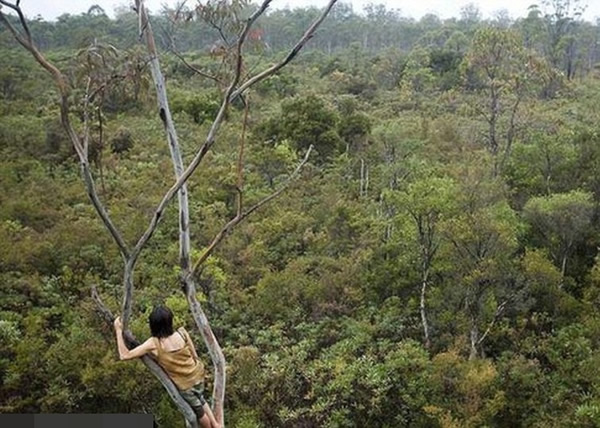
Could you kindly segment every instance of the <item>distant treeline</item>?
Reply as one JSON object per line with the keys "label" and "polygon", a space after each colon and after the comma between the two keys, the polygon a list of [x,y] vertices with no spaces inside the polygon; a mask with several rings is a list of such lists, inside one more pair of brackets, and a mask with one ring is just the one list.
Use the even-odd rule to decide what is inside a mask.
{"label": "distant treeline", "polygon": [[[563,71],[568,78],[588,73],[600,59],[600,27],[596,24],[582,20],[579,3],[559,0],[542,8],[531,4],[527,17],[514,20],[501,11],[492,19],[484,20],[479,9],[472,4],[463,7],[460,17],[442,20],[436,14],[428,14],[417,20],[403,16],[397,9],[390,9],[383,5],[367,5],[361,14],[354,11],[350,4],[339,3],[310,45],[310,49],[330,54],[351,48],[359,49],[372,54],[391,49],[407,52],[416,47],[464,52],[474,32],[483,25],[514,29],[519,35],[524,45],[547,58],[553,66]],[[115,11],[115,18],[111,19],[100,6],[92,6],[87,12],[79,15],[65,14],[50,22],[39,17],[31,23],[32,31],[39,46],[44,50],[83,48],[96,41],[114,44],[121,47],[137,44],[136,35],[137,19],[134,11],[127,8],[120,8]],[[152,19],[162,49],[176,48],[182,52],[209,51],[224,45],[233,34],[231,29],[218,27],[224,21],[222,16],[215,16],[211,26],[197,19],[202,9],[165,9]],[[276,53],[293,45],[306,27],[318,14],[319,9],[311,7],[275,10],[261,18],[259,27],[253,35],[263,54]],[[0,28],[0,44],[4,47],[12,46],[10,36],[4,28]],[[243,2],[234,2],[245,13],[257,5]]]}

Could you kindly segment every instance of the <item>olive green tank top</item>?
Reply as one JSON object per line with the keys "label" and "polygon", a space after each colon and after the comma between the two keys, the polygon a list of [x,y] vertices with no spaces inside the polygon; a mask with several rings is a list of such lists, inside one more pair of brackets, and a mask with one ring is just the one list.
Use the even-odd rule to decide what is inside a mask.
{"label": "olive green tank top", "polygon": [[159,364],[165,371],[180,390],[186,390],[203,381],[204,379],[204,366],[201,361],[195,359],[187,339],[185,335],[181,333],[182,327],[176,331],[181,335],[185,342],[183,347],[174,351],[168,351],[162,348],[159,338],[154,337],[157,349],[157,360]]}

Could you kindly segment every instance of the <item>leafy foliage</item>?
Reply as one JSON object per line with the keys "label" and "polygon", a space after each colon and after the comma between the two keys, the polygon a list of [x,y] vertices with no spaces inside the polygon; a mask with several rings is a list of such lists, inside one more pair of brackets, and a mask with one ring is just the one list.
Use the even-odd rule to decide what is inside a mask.
{"label": "leafy foliage", "polygon": [[[210,258],[198,281],[201,298],[228,360],[227,424],[238,427],[381,426],[465,427],[598,426],[600,410],[600,273],[598,211],[600,196],[600,98],[598,26],[580,20],[567,1],[555,1],[544,12],[532,6],[526,19],[483,21],[476,7],[465,7],[459,19],[442,20],[432,14],[414,21],[382,6],[370,5],[362,16],[341,4],[298,60],[250,93],[244,201],[247,207],[273,191],[312,144],[316,152],[295,185],[233,232]],[[116,362],[113,332],[102,327],[88,294],[94,284],[112,309],[120,307],[121,259],[88,203],[70,145],[59,122],[57,101],[48,79],[0,27],[0,290],[0,412],[152,412],[161,428],[183,425],[165,392],[140,364]],[[99,90],[92,105],[90,142],[98,191],[117,224],[127,226],[127,242],[140,233],[173,175],[161,123],[154,107],[145,56],[135,45],[136,15],[123,9],[112,19],[97,8],[86,14],[30,23],[39,46],[68,69],[77,100],[82,97],[89,77]],[[215,145],[189,183],[193,247],[203,249],[236,211],[237,164],[243,111],[241,103],[230,110]],[[153,18],[166,32],[174,22],[181,58],[219,79],[227,57],[222,51],[253,7],[244,1],[211,3],[196,9],[167,10]],[[148,336],[147,315],[154,304],[165,302],[175,310],[176,322],[193,330],[178,288],[176,210],[171,206],[136,269],[136,304],[131,328],[138,337]],[[161,53],[186,165],[205,134],[218,106],[212,80],[199,75],[164,49],[173,47],[165,36]],[[276,61],[316,13],[315,8],[276,10],[260,19],[242,71],[249,75]],[[431,346],[424,345],[419,294],[424,278],[429,282],[424,305],[431,329]],[[74,108],[70,115],[79,132],[83,132],[83,110]],[[209,361],[197,334],[192,333],[203,360]],[[211,20],[214,26],[199,25],[200,18]]]}

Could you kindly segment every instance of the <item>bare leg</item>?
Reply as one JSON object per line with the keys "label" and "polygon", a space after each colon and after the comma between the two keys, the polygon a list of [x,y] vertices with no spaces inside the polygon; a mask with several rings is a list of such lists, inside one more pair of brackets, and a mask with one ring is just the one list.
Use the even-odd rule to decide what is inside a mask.
{"label": "bare leg", "polygon": [[212,428],[220,428],[221,426],[216,420],[212,411],[209,405],[205,403],[203,406],[203,409],[205,413],[203,417],[208,417],[210,421],[210,425],[207,427]]}
{"label": "bare leg", "polygon": [[212,426],[211,421],[206,413],[202,416],[202,417],[198,419],[200,427],[205,428],[212,428]]}

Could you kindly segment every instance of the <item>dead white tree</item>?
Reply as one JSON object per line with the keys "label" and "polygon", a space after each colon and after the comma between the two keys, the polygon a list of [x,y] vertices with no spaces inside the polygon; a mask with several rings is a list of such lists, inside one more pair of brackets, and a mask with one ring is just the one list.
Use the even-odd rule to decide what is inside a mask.
{"label": "dead white tree", "polygon": [[[267,9],[272,0],[265,0],[244,22],[233,46],[234,65],[229,82],[222,96],[221,104],[206,137],[188,166],[184,166],[176,130],[170,111],[165,81],[161,68],[150,20],[143,0],[135,0],[135,7],[139,20],[139,37],[145,41],[158,102],[158,114],[165,131],[175,175],[175,182],[165,193],[157,206],[147,227],[133,247],[127,244],[98,196],[88,159],[89,123],[89,114],[87,110],[94,93],[91,89],[89,80],[85,89],[83,131],[82,139],[71,121],[70,112],[72,108],[70,98],[73,88],[65,74],[44,56],[35,44],[29,27],[18,0],[13,3],[6,0],[0,0],[0,21],[11,33],[19,44],[29,51],[40,66],[49,72],[59,93],[61,122],[73,145],[79,160],[83,181],[92,204],[118,248],[124,262],[122,320],[125,343],[131,348],[139,343],[128,328],[132,311],[134,284],[134,270],[139,257],[159,225],[166,207],[177,193],[179,208],[179,262],[181,269],[180,281],[191,314],[207,346],[214,367],[213,410],[216,418],[224,427],[224,412],[223,407],[226,383],[226,362],[221,348],[206,316],[196,296],[196,275],[215,248],[232,229],[255,211],[279,195],[298,175],[310,155],[310,148],[301,162],[288,178],[276,191],[248,208],[244,208],[242,182],[245,121],[239,151],[236,215],[222,227],[207,248],[195,262],[191,261],[188,196],[186,183],[214,144],[220,127],[233,100],[244,95],[249,88],[276,73],[297,56],[329,13],[337,0],[330,0],[321,14],[306,31],[284,59],[254,76],[242,77],[243,53],[244,42],[254,23]],[[181,397],[175,385],[151,356],[143,356],[142,361],[163,385],[183,415],[188,426],[197,427],[197,421],[193,410]],[[111,325],[114,317],[110,310],[104,305],[97,290],[92,286],[92,296],[104,320]],[[6,14],[6,10],[17,18]]]}

